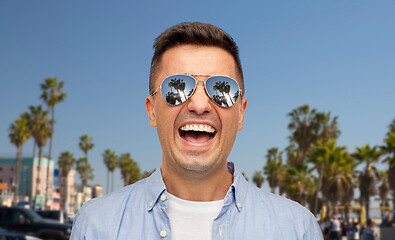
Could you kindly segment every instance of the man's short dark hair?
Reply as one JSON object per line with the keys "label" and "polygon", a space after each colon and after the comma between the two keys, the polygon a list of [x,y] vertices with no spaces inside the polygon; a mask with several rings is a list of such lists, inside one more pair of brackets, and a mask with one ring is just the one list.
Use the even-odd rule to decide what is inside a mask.
{"label": "man's short dark hair", "polygon": [[242,90],[242,96],[245,91],[244,86],[243,73],[237,45],[231,36],[221,29],[212,25],[198,22],[187,22],[171,27],[157,37],[153,46],[155,50],[151,64],[149,86],[149,92],[151,93],[155,91],[154,86],[156,74],[160,64],[161,57],[165,51],[173,47],[185,44],[189,44],[205,46],[213,46],[222,48],[231,54],[235,61],[239,77],[240,87]]}

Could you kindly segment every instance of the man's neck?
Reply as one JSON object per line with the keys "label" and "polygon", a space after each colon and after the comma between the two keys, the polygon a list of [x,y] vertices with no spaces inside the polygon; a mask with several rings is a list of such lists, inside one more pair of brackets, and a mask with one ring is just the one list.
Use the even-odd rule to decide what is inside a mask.
{"label": "man's neck", "polygon": [[226,165],[217,172],[202,177],[186,175],[176,171],[173,171],[166,166],[167,165],[162,165],[162,176],[168,192],[177,197],[185,200],[194,201],[213,201],[220,200],[224,199],[229,188],[233,182],[233,175],[227,171]]}

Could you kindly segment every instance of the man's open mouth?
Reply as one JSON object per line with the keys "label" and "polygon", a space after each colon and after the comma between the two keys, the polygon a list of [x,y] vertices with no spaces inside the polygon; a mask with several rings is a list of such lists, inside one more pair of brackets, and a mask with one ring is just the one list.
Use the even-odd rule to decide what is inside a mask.
{"label": "man's open mouth", "polygon": [[198,124],[188,124],[180,127],[179,130],[180,137],[189,142],[202,143],[210,140],[213,139],[216,134],[216,130],[212,127],[208,125]]}

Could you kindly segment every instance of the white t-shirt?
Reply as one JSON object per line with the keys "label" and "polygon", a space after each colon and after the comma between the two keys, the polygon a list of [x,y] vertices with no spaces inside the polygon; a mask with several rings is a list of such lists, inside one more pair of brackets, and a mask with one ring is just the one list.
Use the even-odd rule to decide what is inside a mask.
{"label": "white t-shirt", "polygon": [[169,199],[167,213],[170,219],[171,231],[172,236],[172,240],[212,240],[212,233],[213,221],[219,214],[223,206],[224,200],[213,201],[207,202],[203,202],[189,201],[178,198],[168,193]]}
{"label": "white t-shirt", "polygon": [[333,231],[340,232],[341,228],[341,224],[340,224],[339,220],[335,219],[333,221],[332,219],[331,226],[331,231]]}

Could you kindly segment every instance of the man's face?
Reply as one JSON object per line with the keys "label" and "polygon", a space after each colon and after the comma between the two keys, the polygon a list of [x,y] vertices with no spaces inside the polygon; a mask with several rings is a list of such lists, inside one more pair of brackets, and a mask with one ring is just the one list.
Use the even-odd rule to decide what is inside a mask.
{"label": "man's face", "polygon": [[[247,102],[245,98],[238,98],[236,104],[229,108],[220,107],[213,102],[206,93],[202,82],[198,82],[195,92],[186,102],[177,106],[170,106],[164,100],[159,90],[154,96],[147,96],[146,105],[151,127],[156,127],[163,152],[162,169],[170,169],[179,173],[197,176],[206,175],[216,171],[226,171],[226,161],[234,143],[237,131],[242,129]],[[219,47],[188,45],[181,45],[167,50],[162,56],[155,80],[155,89],[159,87],[163,79],[173,74],[190,74],[221,75],[230,77],[237,80],[237,70],[235,62],[231,54]],[[203,124],[203,132],[196,131],[195,127]],[[194,76],[198,80],[204,80],[208,77]]]}

